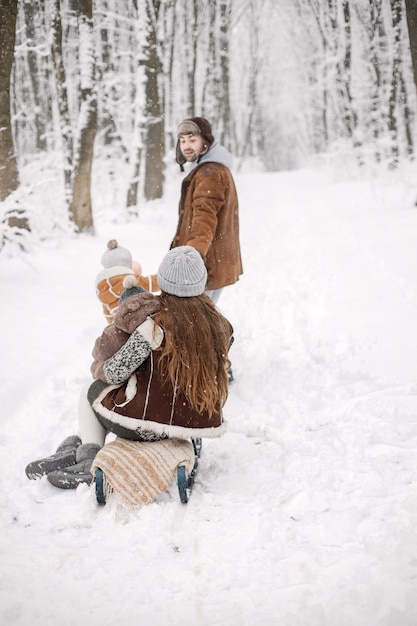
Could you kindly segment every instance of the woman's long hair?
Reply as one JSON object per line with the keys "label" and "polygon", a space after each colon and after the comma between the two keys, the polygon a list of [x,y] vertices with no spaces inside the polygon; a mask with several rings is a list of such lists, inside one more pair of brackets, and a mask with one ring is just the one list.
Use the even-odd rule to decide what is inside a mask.
{"label": "woman's long hair", "polygon": [[161,355],[159,361],[159,372],[162,377],[168,377],[173,387],[184,394],[192,408],[200,412],[206,411],[210,416],[215,412],[219,412],[226,401],[228,393],[227,369],[231,366],[227,355],[231,342],[231,328],[226,319],[218,312],[213,303],[206,295],[191,297],[179,297],[163,293],[159,296],[162,309],[153,316],[154,321],[162,327],[164,332],[164,341],[161,347]]}

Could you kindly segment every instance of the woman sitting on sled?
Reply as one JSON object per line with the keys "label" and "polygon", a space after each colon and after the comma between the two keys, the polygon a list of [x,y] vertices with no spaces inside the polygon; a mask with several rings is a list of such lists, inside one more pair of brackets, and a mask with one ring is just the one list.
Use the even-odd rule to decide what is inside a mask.
{"label": "woman sitting on sled", "polygon": [[[29,479],[46,475],[49,481],[58,488],[72,489],[83,483],[91,484],[96,468],[102,466],[100,458],[110,446],[126,444],[133,451],[136,443],[145,453],[154,442],[166,443],[166,454],[184,454],[183,445],[191,446],[190,438],[217,437],[224,433],[225,427],[222,412],[228,393],[227,371],[230,366],[228,352],[233,340],[231,325],[204,293],[208,273],[200,255],[193,247],[183,246],[172,249],[163,259],[158,270],[158,281],[161,291],[159,297],[147,292],[128,297],[120,304],[113,324],[106,327],[102,335],[96,341],[93,352],[94,360],[91,369],[95,381],[82,391],[79,404],[79,437],[75,435],[64,440],[53,455],[31,463],[25,468]],[[109,431],[121,438],[104,446]]]}

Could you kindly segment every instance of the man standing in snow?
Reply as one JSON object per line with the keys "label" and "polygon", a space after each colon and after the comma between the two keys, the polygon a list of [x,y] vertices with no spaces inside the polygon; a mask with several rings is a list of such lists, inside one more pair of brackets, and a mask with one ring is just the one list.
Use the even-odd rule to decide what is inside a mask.
{"label": "man standing in snow", "polygon": [[205,263],[208,275],[206,293],[216,303],[223,288],[236,282],[243,272],[239,239],[239,215],[237,194],[231,171],[231,154],[214,139],[210,123],[205,118],[194,117],[184,120],[177,128],[177,139],[176,159],[182,170],[185,163],[190,163],[190,171],[183,181],[179,206],[179,218],[176,233],[170,248],[187,245],[195,248],[201,255]]}

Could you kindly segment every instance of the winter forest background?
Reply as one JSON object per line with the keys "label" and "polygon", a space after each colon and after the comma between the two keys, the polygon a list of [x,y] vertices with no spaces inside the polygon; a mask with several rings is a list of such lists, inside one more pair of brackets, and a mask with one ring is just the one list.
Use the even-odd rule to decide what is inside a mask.
{"label": "winter forest background", "polygon": [[[248,166],[269,171],[296,169],[316,158],[353,160],[359,167],[383,160],[394,169],[401,160],[413,158],[416,148],[417,5],[415,0],[186,0],[0,0],[0,246],[10,251],[29,237],[53,237],[55,232],[93,231],[96,211],[109,210],[118,221],[138,216],[141,203],[162,197],[168,170],[173,167],[176,125],[185,117],[202,114],[212,122],[215,136],[233,152],[236,169]],[[113,198],[99,196],[102,179],[113,181]]]}
{"label": "winter forest background", "polygon": [[[73,0],[0,0],[0,263],[2,350],[0,405],[0,623],[10,626],[108,626],[137,624],[163,626],[417,626],[417,387],[416,383],[417,195],[416,160],[417,0]],[[155,502],[125,515],[96,503],[94,489],[58,490],[45,479],[30,482],[23,471],[27,463],[52,452],[65,437],[76,432],[79,390],[90,380],[91,350],[105,323],[94,285],[108,239],[116,238],[141,263],[145,274],[154,273],[173,238],[182,174],[175,162],[175,130],[179,121],[189,115],[206,115],[212,122],[215,136],[231,150],[240,206],[240,232],[244,271],[242,279],[221,295],[220,307],[236,331],[231,356],[235,376],[224,412],[229,427],[225,437],[204,441],[202,458],[190,503],[182,506],[175,483]]]}

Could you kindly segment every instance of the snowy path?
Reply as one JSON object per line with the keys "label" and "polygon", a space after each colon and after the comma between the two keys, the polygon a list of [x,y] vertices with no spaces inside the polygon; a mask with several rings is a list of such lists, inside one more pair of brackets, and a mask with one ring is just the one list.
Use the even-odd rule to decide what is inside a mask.
{"label": "snowy path", "polygon": [[[103,324],[91,286],[106,239],[113,235],[130,247],[138,246],[151,271],[166,248],[173,222],[172,199],[144,211],[138,226],[101,224],[97,238],[68,241],[59,249],[36,251],[31,272],[20,260],[9,261],[7,269],[0,264],[0,275],[6,300],[5,327],[19,330],[17,337],[7,332],[4,341],[8,362],[2,364],[4,422],[0,438],[0,562],[0,623],[19,626],[126,625],[134,623],[152,626],[415,626],[417,585],[417,387],[415,378],[417,261],[416,256],[417,212],[409,206],[399,184],[334,183],[326,176],[307,171],[276,175],[242,174],[239,178],[245,275],[237,287],[224,293],[220,305],[235,327],[236,341],[231,354],[236,379],[226,408],[229,430],[224,439],[204,442],[199,476],[189,506],[180,505],[174,485],[159,501],[120,520],[112,510],[99,508],[87,487],[70,494],[56,490],[45,481],[29,482],[22,472],[27,461],[49,450],[74,429],[77,392],[88,372],[92,342]],[[43,337],[51,339],[46,351]]]}

